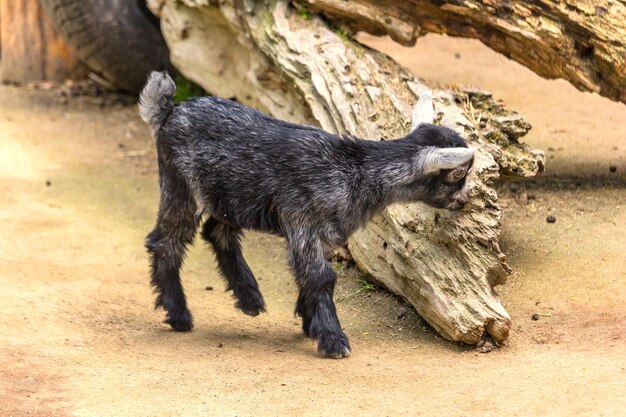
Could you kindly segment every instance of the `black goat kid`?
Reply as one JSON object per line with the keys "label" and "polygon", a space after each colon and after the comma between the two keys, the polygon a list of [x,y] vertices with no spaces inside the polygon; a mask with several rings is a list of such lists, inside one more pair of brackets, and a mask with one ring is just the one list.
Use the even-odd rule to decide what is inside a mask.
{"label": "black goat kid", "polygon": [[404,138],[382,142],[340,137],[317,128],[280,121],[232,101],[212,97],[194,98],[176,106],[172,103],[176,85],[166,73],[152,72],[140,97],[139,114],[150,126],[156,142],[160,179],[160,204],[156,226],[148,236],[146,245],[151,257],[152,284],[157,294],[156,306],[166,309],[168,322],[175,331],[192,330],[192,317],[187,306],[179,273],[186,247],[191,243],[202,219],[202,237],[213,247],[219,268],[236,300],[236,306],[253,317],[266,309],[255,278],[243,256],[240,242],[244,229],[255,229],[284,236],[287,240],[289,260],[299,291],[295,311],[302,319],[304,333],[317,341],[319,351],[329,358],[349,357],[350,345],[340,326],[333,299],[336,276],[326,259],[333,249],[345,243],[348,237],[388,205],[397,202],[422,201],[439,208],[460,209],[468,202],[467,172],[471,168],[474,153],[460,136],[448,129],[432,125],[432,97],[429,92],[420,97],[414,115],[412,132]]}

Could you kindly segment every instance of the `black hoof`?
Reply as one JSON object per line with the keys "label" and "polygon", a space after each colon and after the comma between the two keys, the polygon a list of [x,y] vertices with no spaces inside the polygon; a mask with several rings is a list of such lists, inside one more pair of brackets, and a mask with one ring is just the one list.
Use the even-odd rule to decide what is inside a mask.
{"label": "black hoof", "polygon": [[239,306],[236,306],[245,314],[254,317],[259,315],[260,313],[265,312],[265,308],[263,307],[247,308]]}
{"label": "black hoof", "polygon": [[190,312],[188,310],[184,312],[177,314],[168,314],[168,318],[164,322],[170,325],[173,330],[179,332],[187,332],[193,330],[193,319]]}
{"label": "black hoof", "polygon": [[318,351],[324,356],[328,358],[337,359],[345,358],[350,356],[351,351],[348,339],[344,334],[330,334],[318,340]]}
{"label": "black hoof", "polygon": [[266,311],[265,306],[264,300],[260,292],[249,296],[239,298],[235,305],[239,309],[245,314],[252,317],[257,316],[261,313]]}

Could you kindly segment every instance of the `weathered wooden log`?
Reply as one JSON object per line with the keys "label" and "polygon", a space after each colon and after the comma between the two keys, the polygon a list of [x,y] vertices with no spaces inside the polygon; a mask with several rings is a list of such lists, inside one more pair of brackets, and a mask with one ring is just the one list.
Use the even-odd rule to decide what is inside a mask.
{"label": "weathered wooden log", "polygon": [[38,0],[0,0],[0,37],[2,53],[2,58],[0,62],[0,77],[1,81],[20,82],[47,80],[61,81],[69,78],[78,79],[86,77],[88,71],[80,62],[61,36],[49,21]]}
{"label": "weathered wooden log", "polygon": [[378,35],[388,34],[396,41],[405,45],[412,45],[418,37],[427,33],[443,33],[453,36],[476,38],[491,48],[520,63],[546,78],[563,78],[581,90],[595,92],[616,101],[626,102],[626,0],[593,1],[587,0],[538,0],[532,1],[510,0],[389,0],[384,2],[373,0],[307,0],[303,2],[311,9],[324,14],[337,24],[345,25],[355,31],[365,31]]}
{"label": "weathered wooden log", "polygon": [[[409,130],[411,108],[427,86],[387,56],[363,46],[329,27],[323,19],[292,7],[287,1],[257,2],[222,1],[209,6],[205,1],[152,0],[149,5],[161,18],[162,31],[170,49],[172,62],[181,72],[213,94],[231,97],[282,119],[319,125],[328,131],[378,140],[402,136]],[[492,287],[504,282],[509,270],[498,244],[501,211],[491,182],[500,175],[534,176],[543,166],[543,154],[517,141],[531,128],[526,121],[486,93],[450,87],[434,89],[436,122],[456,130],[475,144],[481,144],[470,179],[473,190],[468,209],[457,212],[437,210],[423,204],[395,205],[350,239],[349,248],[359,267],[411,302],[423,317],[448,339],[474,344],[486,333],[501,343],[507,338],[511,321]]]}

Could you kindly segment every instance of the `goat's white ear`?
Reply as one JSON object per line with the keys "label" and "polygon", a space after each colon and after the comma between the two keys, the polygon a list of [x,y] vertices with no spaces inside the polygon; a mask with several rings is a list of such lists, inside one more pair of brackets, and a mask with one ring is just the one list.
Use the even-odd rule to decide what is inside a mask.
{"label": "goat's white ear", "polygon": [[415,130],[420,124],[424,123],[428,123],[432,124],[434,120],[433,99],[432,91],[428,90],[421,94],[413,110],[412,115],[412,124],[411,131]]}
{"label": "goat's white ear", "polygon": [[422,172],[426,174],[437,172],[443,169],[453,169],[465,163],[471,159],[478,148],[466,148],[462,147],[452,148],[441,148],[431,147],[424,154],[422,162]]}

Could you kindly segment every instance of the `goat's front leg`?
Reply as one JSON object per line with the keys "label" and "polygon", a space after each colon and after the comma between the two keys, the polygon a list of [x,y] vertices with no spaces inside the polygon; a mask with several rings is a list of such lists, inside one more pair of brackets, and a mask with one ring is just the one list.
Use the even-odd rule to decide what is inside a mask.
{"label": "goat's front leg", "polygon": [[341,358],[349,356],[351,352],[348,339],[342,330],[337,316],[333,298],[336,276],[326,259],[322,244],[318,237],[312,236],[304,238],[300,235],[289,239],[289,260],[296,277],[299,293],[296,309],[296,314],[302,316],[304,333],[318,342],[318,351],[328,358]]}

